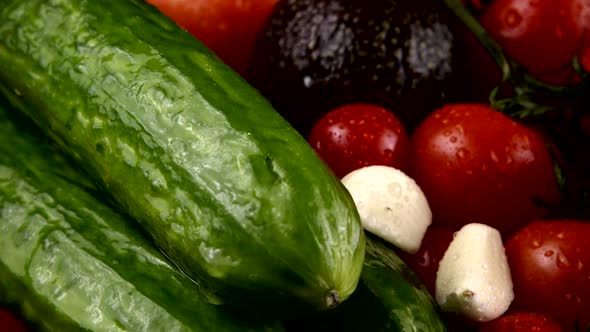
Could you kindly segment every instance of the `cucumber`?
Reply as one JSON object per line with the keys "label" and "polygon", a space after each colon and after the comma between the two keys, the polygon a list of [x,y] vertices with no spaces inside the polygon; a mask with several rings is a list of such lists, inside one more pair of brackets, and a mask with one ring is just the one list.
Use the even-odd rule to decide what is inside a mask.
{"label": "cucumber", "polygon": [[47,144],[47,140],[19,122],[9,119],[4,108],[0,105],[0,304],[15,306],[29,322],[40,330],[53,331],[232,331],[283,331],[282,324],[239,317],[222,306],[211,305],[199,292],[197,284],[173,266],[147,238],[135,222],[119,214],[89,193],[85,178]]}
{"label": "cucumber", "polygon": [[121,209],[138,221],[166,255],[183,271],[202,284],[211,299],[241,308],[289,316],[328,309],[345,300],[354,290],[358,282],[364,256],[364,235],[358,214],[349,193],[304,139],[272,107],[268,101],[199,42],[150,5],[138,0],[0,0],[0,88],[12,103],[32,119],[108,193]]}
{"label": "cucumber", "polygon": [[419,280],[412,270],[379,238],[369,235],[367,239],[365,263],[359,284],[356,290],[345,303],[331,311],[319,314],[311,318],[285,321],[286,331],[356,331],[371,332],[392,331],[415,332],[447,332],[446,318],[426,288]]}

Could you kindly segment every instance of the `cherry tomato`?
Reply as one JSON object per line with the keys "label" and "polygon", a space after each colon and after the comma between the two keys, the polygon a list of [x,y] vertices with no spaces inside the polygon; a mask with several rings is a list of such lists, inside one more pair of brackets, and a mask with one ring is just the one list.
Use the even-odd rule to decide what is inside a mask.
{"label": "cherry tomato", "polygon": [[569,331],[573,331],[575,322],[579,322],[579,331],[585,331],[590,321],[590,222],[585,222],[568,220],[537,221],[531,223],[508,239],[505,246],[508,260],[512,275],[515,298],[508,311],[524,311],[541,313],[562,323],[564,328]]}
{"label": "cherry tomato", "polygon": [[341,178],[353,170],[370,165],[388,165],[404,171],[408,159],[409,141],[405,128],[397,117],[391,112],[381,107],[368,104],[352,104],[337,108],[324,116],[314,125],[308,137],[308,142],[331,168],[337,176]]}
{"label": "cherry tomato", "polygon": [[554,169],[554,165],[546,144],[541,136],[487,105],[469,104],[446,105],[428,117],[416,130],[411,140],[409,173],[425,193],[433,213],[433,224],[444,225],[457,229],[468,223],[480,222],[498,229],[504,237],[517,230],[530,221],[544,217],[548,212],[547,205],[555,205],[560,195]]}
{"label": "cherry tomato", "polygon": [[20,320],[11,312],[6,310],[0,309],[0,331],[15,332],[26,332],[27,329],[24,323]]}
{"label": "cherry tomato", "polygon": [[[590,73],[590,33],[585,33],[580,45],[578,53],[578,60],[581,66],[586,72]],[[587,20],[590,22],[590,15],[589,13]],[[590,27],[587,27],[587,29],[590,29]],[[590,10],[587,11],[590,12]]]}
{"label": "cherry tomato", "polygon": [[571,63],[576,53],[587,24],[586,13],[588,6],[588,0],[494,0],[479,19],[482,25],[504,50],[509,57],[520,64],[536,77],[548,83],[561,85],[575,83],[580,79],[575,74]]}
{"label": "cherry tomato", "polygon": [[190,32],[218,55],[220,59],[241,74],[245,74],[248,61],[257,35],[262,29],[274,6],[280,0],[147,0],[178,24]]}
{"label": "cherry tomato", "polygon": [[414,254],[410,254],[401,250],[396,251],[400,258],[414,271],[433,297],[435,296],[435,285],[436,275],[440,261],[453,238],[454,230],[448,227],[434,226],[430,226],[427,230],[422,241],[419,251]]}
{"label": "cherry tomato", "polygon": [[480,325],[478,332],[565,332],[557,322],[543,315],[534,313],[522,312],[506,314],[492,321]]}

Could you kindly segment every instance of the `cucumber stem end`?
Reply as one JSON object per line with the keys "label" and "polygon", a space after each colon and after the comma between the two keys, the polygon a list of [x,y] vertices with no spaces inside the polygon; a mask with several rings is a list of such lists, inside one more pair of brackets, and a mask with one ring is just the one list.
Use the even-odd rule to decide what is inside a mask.
{"label": "cucumber stem end", "polygon": [[326,303],[328,308],[330,309],[336,307],[339,303],[340,305],[340,298],[339,293],[335,290],[330,290],[328,293],[327,297],[326,295]]}

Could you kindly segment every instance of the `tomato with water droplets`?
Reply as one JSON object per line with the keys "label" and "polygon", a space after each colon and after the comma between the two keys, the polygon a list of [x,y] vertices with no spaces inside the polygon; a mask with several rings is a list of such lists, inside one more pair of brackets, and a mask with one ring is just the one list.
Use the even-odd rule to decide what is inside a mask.
{"label": "tomato with water droplets", "polygon": [[514,313],[509,313],[489,322],[484,323],[479,327],[478,332],[565,332],[571,330],[564,330],[556,321],[541,314],[525,312],[518,312]]}
{"label": "tomato with water droplets", "polygon": [[394,167],[403,171],[406,167],[408,157],[409,141],[405,128],[397,117],[390,111],[382,107],[369,104],[349,104],[335,109],[323,116],[313,127],[308,137],[309,143],[330,167],[337,176],[341,178],[353,170],[370,165],[385,165]]}
{"label": "tomato with water droplets", "polygon": [[533,220],[545,217],[549,212],[549,207],[555,205],[560,195],[552,158],[541,135],[486,105],[472,104],[456,104],[443,107],[428,117],[416,130],[411,140],[409,172],[424,192],[432,209],[434,225],[444,225],[457,229],[466,224],[476,222],[483,223],[498,229],[505,237]]}
{"label": "tomato with water droplets", "polygon": [[435,296],[435,285],[436,275],[439,265],[439,263],[453,238],[454,230],[448,227],[434,226],[429,226],[423,238],[419,251],[414,254],[410,254],[401,250],[395,250],[399,256],[415,273],[428,290],[433,297]]}
{"label": "tomato with water droplets", "polygon": [[566,331],[573,331],[575,322],[579,322],[578,331],[585,331],[590,321],[590,222],[567,220],[535,221],[522,229],[507,240],[505,246],[513,281],[515,298],[509,310],[510,312],[521,311],[537,312],[559,321]]}
{"label": "tomato with water droplets", "polygon": [[579,81],[571,63],[579,48],[582,38],[586,30],[590,27],[588,12],[590,5],[589,0],[496,0],[488,7],[480,18],[481,24],[503,49],[509,57],[527,69],[532,75],[545,82],[559,85],[575,83]]}

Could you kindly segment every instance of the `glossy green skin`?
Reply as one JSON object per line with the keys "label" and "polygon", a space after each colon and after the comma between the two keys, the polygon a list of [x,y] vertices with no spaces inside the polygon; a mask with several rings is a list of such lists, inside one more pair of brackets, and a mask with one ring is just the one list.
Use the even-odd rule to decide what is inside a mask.
{"label": "glossy green skin", "polygon": [[332,311],[324,313],[310,319],[286,321],[287,331],[352,331],[375,332],[397,331],[404,332],[446,332],[447,328],[441,311],[425,287],[410,268],[396,255],[394,251],[377,238],[369,236],[366,247],[366,257],[360,283],[351,297],[339,307]]}
{"label": "glossy green skin", "polygon": [[208,331],[283,331],[281,324],[264,324],[230,315],[223,307],[211,304],[199,293],[197,285],[172,265],[145,236],[136,223],[123,217],[87,191],[85,178],[74,169],[42,139],[7,117],[5,110],[0,107],[0,304],[16,306],[26,319],[43,331]]}
{"label": "glossy green skin", "polygon": [[204,282],[211,297],[260,311],[269,307],[289,316],[303,310],[323,310],[346,299],[354,291],[361,272],[365,241],[357,211],[349,194],[301,136],[277,113],[263,97],[190,35],[149,5],[137,0],[0,0],[0,79],[4,93],[31,118],[109,192],[122,209],[137,219],[167,255],[189,275]]}

